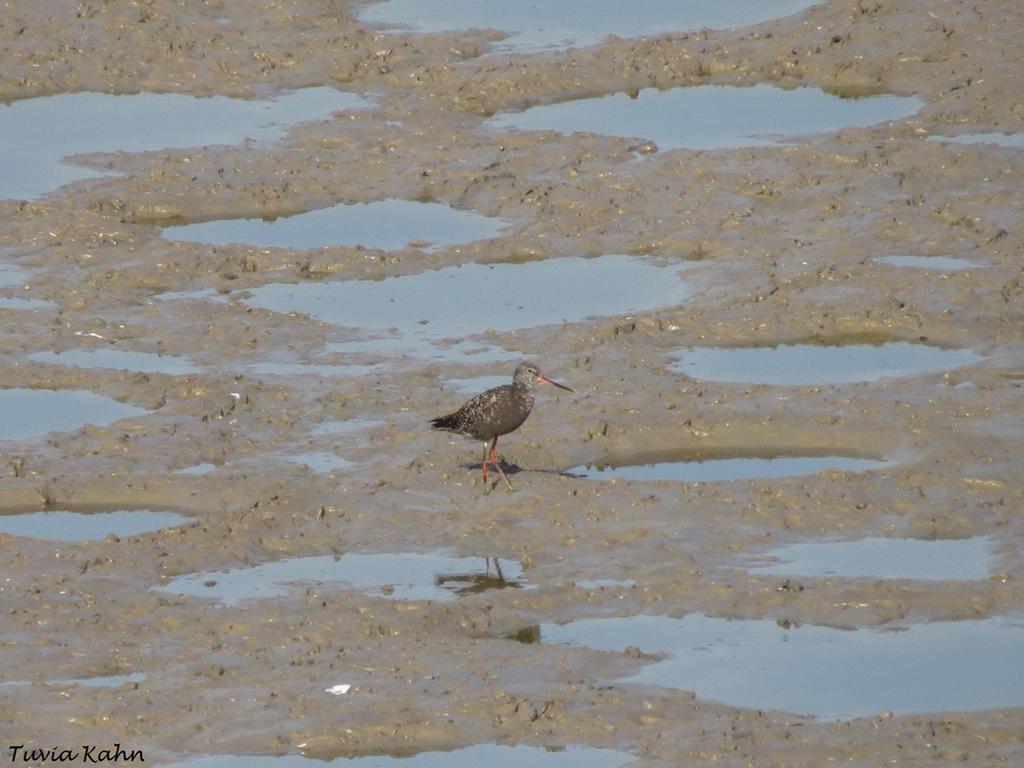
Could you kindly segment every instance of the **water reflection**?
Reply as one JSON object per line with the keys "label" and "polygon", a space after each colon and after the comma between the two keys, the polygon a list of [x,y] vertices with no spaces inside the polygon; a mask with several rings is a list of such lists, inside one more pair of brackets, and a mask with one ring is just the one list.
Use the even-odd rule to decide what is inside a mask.
{"label": "water reflection", "polygon": [[406,600],[427,600],[450,601],[461,595],[492,588],[525,587],[521,566],[516,562],[507,562],[491,576],[492,563],[484,558],[460,558],[438,553],[348,553],[338,556],[298,557],[247,567],[178,576],[155,590],[183,595],[214,598],[228,605],[236,605],[247,600],[280,596],[303,586],[316,588],[325,584],[339,583],[375,596]]}

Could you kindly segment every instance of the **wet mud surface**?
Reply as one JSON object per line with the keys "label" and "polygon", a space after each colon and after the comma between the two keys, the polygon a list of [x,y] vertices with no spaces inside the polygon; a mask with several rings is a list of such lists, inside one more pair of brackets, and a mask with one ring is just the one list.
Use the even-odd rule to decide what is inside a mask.
{"label": "wet mud surface", "polygon": [[[875,633],[945,622],[1017,621],[1024,608],[1024,232],[1024,155],[1019,147],[929,140],[937,136],[1021,132],[1022,9],[1017,2],[829,2],[756,27],[662,35],[538,53],[491,52],[494,30],[409,35],[368,28],[346,2],[192,3],[9,2],[0,16],[0,96],[8,101],[83,90],[267,97],[284,89],[329,86],[366,95],[372,105],[295,126],[278,142],[76,155],[76,163],[111,175],[77,181],[31,200],[0,200],[0,261],[19,272],[2,297],[53,303],[0,305],[0,380],[4,389],[85,390],[139,410],[118,421],[0,442],[1,511],[149,509],[180,513],[190,521],[154,532],[64,543],[2,533],[0,745],[125,744],[156,764],[203,754],[341,756],[435,752],[483,744],[620,749],[641,765],[1016,764],[1024,761],[1020,707],[872,714],[841,720],[729,704],[641,678],[663,650],[633,645],[608,650],[545,641],[544,625],[635,616],[701,616]],[[371,316],[333,324],[294,307],[279,313],[250,300],[268,286],[395,278],[472,265],[520,265],[624,255],[685,280],[679,299],[623,314],[577,314],[589,294],[585,276],[564,284],[565,322],[454,325],[433,333],[429,316],[381,328]],[[496,112],[651,87],[763,84],[820,87],[845,97],[889,92],[925,102],[912,117],[765,147],[664,151],[640,138],[484,129]],[[170,241],[162,228],[226,218],[275,217],[390,198],[443,204],[508,222],[494,238],[437,247],[418,241],[390,251],[354,245],[310,249]],[[485,582],[450,599],[402,599],[400,578],[369,591],[307,579],[265,597],[228,604],[162,589],[177,578],[304,558],[366,553],[438,553],[477,561],[491,580],[494,557],[530,589]],[[894,341],[974,353],[968,365],[870,381],[774,384],[704,380],[672,368],[685,348],[887,344]],[[747,571],[751,558],[789,544],[874,539],[985,539],[992,543],[991,575],[973,580],[780,575]],[[459,380],[510,373],[523,357],[576,391],[540,390],[534,416],[498,444],[515,491],[481,484],[478,445],[426,429],[427,421],[463,403]],[[806,455],[888,459],[879,469],[704,483],[569,476],[573,466],[634,464],[676,452],[693,460]],[[91,349],[167,356],[195,370],[89,366]],[[951,257],[978,264],[954,271],[902,268],[878,260],[891,255]],[[120,686],[59,685],[54,682],[129,675]],[[325,472],[288,456],[327,456]]]}

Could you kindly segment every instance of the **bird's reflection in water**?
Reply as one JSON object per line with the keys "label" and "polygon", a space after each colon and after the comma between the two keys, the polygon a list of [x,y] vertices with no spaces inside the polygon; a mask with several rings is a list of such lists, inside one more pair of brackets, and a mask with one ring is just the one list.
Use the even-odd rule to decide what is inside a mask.
{"label": "bird's reflection in water", "polygon": [[526,626],[514,631],[501,635],[502,639],[512,640],[524,644],[538,644],[541,640],[541,629],[540,625],[535,624]]}
{"label": "bird's reflection in water", "polygon": [[435,585],[442,588],[451,589],[459,596],[480,593],[490,589],[521,588],[522,584],[516,579],[506,579],[503,574],[499,560],[495,557],[486,557],[486,570],[482,573],[478,571],[465,573],[435,574]]}

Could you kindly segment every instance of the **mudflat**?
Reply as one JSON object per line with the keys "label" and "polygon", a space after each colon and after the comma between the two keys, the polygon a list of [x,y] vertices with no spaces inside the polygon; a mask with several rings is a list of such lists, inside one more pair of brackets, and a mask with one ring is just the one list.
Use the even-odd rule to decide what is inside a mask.
{"label": "mudflat", "polygon": [[[38,749],[107,750],[114,763],[138,749],[155,765],[200,755],[400,756],[486,745],[619,749],[639,765],[1012,765],[1024,762],[1024,701],[1018,701],[1024,577],[1024,152],[1011,138],[1024,130],[1024,7],[1014,0],[829,2],[756,26],[609,38],[584,48],[505,51],[494,29],[418,33],[370,26],[348,2],[202,3],[6,2],[0,21],[0,116],[34,99],[72,93],[166,93],[259,100],[305,89],[336,89],[362,97],[269,136],[254,133],[179,146],[77,152],[75,180],[0,206],[0,390],[83,390],[132,408],[98,422],[91,405],[64,404],[82,418],[66,431],[0,435],[0,507],[5,513],[146,511],[184,515],[167,528],[69,541],[0,533],[3,558],[0,693],[0,748]],[[485,123],[496,114],[587,98],[709,85],[821,89],[846,100],[886,94],[921,99],[909,116],[738,147],[662,148],[648,136],[503,128]],[[322,247],[174,238],[168,228],[235,218],[272,222],[309,211],[398,199],[494,219],[482,240],[413,231],[399,248],[340,242]],[[987,541],[982,570],[943,578],[779,574],[771,551],[791,545],[884,539]],[[576,392],[543,388],[528,422],[498,444],[516,491],[482,486],[478,445],[429,430],[428,421],[510,374],[523,358]],[[897,695],[925,684],[913,643],[895,652],[887,642],[947,627],[950,647],[991,686],[929,706]],[[864,705],[843,710],[844,656],[817,657],[842,629],[844,641],[879,643],[865,655],[892,663]],[[750,627],[749,653],[766,653],[760,672],[726,665],[708,681],[643,672],[665,662],[709,658],[747,638],[723,627]],[[789,639],[818,671],[779,682],[818,697],[759,696],[758,674],[782,667]],[[618,644],[570,637],[584,622],[616,618],[642,629]],[[687,465],[685,478],[576,471],[574,467],[643,467]],[[702,366],[711,350],[753,349],[727,372]],[[802,457],[837,460],[779,474],[766,465]],[[833,377],[847,345],[865,367]],[[890,256],[936,257],[936,268],[887,262]],[[37,130],[75,134],[77,122],[55,120]],[[126,121],[108,108],[98,116],[117,134]],[[770,356],[799,350],[763,381]],[[401,208],[386,212],[382,226],[406,226]]]}

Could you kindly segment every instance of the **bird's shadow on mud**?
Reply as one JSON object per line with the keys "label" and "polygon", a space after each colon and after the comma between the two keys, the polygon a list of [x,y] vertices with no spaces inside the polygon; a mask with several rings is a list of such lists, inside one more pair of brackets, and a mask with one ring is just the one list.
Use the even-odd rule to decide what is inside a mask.
{"label": "bird's shadow on mud", "polygon": [[[501,459],[499,463],[502,469],[508,476],[512,477],[521,473],[558,475],[566,477],[579,478],[583,476],[571,473],[567,470],[544,468],[525,468],[513,463]],[[458,465],[464,469],[481,471],[481,462],[469,462]],[[492,472],[493,468],[489,466],[487,471]]]}
{"label": "bird's shadow on mud", "polygon": [[[513,475],[523,471],[528,471],[515,464],[509,463],[502,458],[499,462],[502,469],[506,474]],[[464,469],[475,469],[480,472],[482,468],[482,462],[477,461],[459,464]],[[488,472],[494,471],[492,463],[488,462]]]}

